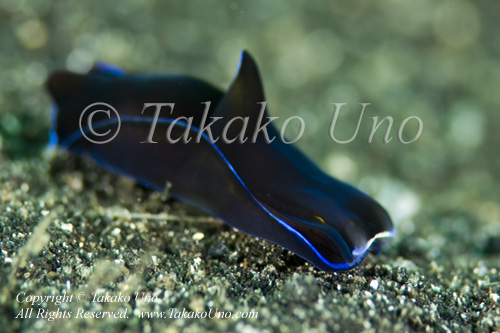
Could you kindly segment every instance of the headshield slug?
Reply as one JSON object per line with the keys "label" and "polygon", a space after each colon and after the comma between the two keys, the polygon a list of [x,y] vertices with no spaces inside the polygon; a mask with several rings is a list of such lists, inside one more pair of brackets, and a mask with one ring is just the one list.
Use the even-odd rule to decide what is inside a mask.
{"label": "headshield slug", "polygon": [[[48,79],[47,86],[56,104],[54,131],[59,145],[76,154],[90,157],[109,170],[125,175],[146,186],[162,192],[168,181],[172,184],[170,192],[174,197],[197,206],[218,217],[231,226],[250,234],[278,244],[311,262],[320,269],[330,272],[350,269],[358,265],[372,247],[378,247],[378,239],[395,235],[389,216],[376,201],[353,186],[327,175],[293,145],[282,142],[272,123],[266,126],[267,132],[254,130],[267,122],[268,114],[260,76],[255,62],[247,52],[243,51],[238,72],[229,89],[224,93],[207,83],[188,76],[142,76],[126,75],[116,68],[106,65],[96,65],[89,73],[82,75],[69,72],[57,72]],[[88,139],[89,135],[105,136],[111,133],[117,133],[104,144],[96,143]],[[83,122],[84,111],[95,102],[104,107],[94,112]],[[223,133],[225,138],[244,138],[241,140],[217,140]],[[109,107],[113,107],[120,117],[112,117]]]}

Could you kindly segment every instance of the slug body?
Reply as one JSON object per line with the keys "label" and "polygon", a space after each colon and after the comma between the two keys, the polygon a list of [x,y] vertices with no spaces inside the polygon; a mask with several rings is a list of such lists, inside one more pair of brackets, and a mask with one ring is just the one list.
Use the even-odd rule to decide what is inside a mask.
{"label": "slug body", "polygon": [[[272,124],[267,125],[267,136],[275,139],[270,143],[263,130],[252,140],[261,115],[260,110],[265,99],[259,73],[255,62],[247,52],[243,52],[238,72],[229,89],[224,93],[203,81],[185,76],[131,76],[110,68],[96,66],[85,76],[64,71],[53,74],[48,81],[48,88],[57,105],[54,131],[57,136],[58,144],[73,153],[90,157],[106,168],[129,177],[140,183],[161,192],[169,181],[172,185],[170,192],[176,198],[191,203],[220,218],[226,223],[244,232],[276,243],[306,259],[322,270],[330,272],[350,269],[358,265],[371,248],[378,247],[379,239],[394,236],[394,230],[388,214],[375,200],[354,187],[327,175],[293,145],[283,143]],[[120,130],[114,139],[104,144],[94,144],[82,134],[91,131],[107,133],[116,129],[119,120],[104,112],[94,113],[91,128],[82,126],[80,116],[86,107],[97,102],[109,104],[118,111],[120,118]],[[230,143],[220,139],[212,143],[211,136],[199,129],[209,100],[208,117],[220,117],[211,127],[212,137],[219,137],[226,127],[226,137],[235,138],[243,133],[247,141],[236,140]],[[162,109],[157,118],[153,108],[144,108],[147,103],[175,103],[175,107]],[[174,138],[199,136],[200,140],[169,142],[164,138],[167,132]],[[268,117],[266,108],[263,115],[265,123]]]}

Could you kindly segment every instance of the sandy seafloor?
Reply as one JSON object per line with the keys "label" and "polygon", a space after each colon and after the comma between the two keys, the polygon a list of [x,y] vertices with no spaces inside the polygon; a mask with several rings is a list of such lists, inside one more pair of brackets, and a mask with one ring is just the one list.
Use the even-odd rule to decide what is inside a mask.
{"label": "sandy seafloor", "polygon": [[[1,331],[187,331],[270,331],[347,331],[352,332],[405,331],[500,331],[500,230],[498,128],[500,121],[500,41],[497,14],[500,9],[496,2],[448,1],[439,2],[361,1],[315,4],[297,1],[247,2],[186,1],[175,4],[159,1],[0,1],[0,323]],[[141,187],[124,178],[108,173],[91,161],[74,157],[61,150],[47,149],[52,104],[42,85],[51,71],[64,68],[83,73],[97,59],[113,63],[130,71],[187,74],[203,78],[224,89],[230,84],[242,49],[250,50],[260,65],[271,114],[281,117],[302,116],[308,127],[298,145],[328,172],[355,185],[377,198],[390,212],[398,234],[379,256],[369,256],[359,267],[346,273],[324,273],[282,248],[234,230],[190,206]],[[371,124],[369,116],[393,116],[396,129],[405,117],[418,116],[425,125],[420,139],[405,146],[395,138],[385,145],[381,130],[370,145],[367,140]],[[339,137],[349,138],[358,118],[356,103],[372,103],[357,138],[348,144],[337,144],[327,136],[333,102],[346,102],[354,105],[342,120]],[[255,312],[259,317],[240,319],[157,318],[139,319],[141,311],[165,311],[169,317],[171,309],[193,311]],[[73,295],[72,301],[59,305],[48,303],[32,306],[17,297],[61,295]],[[127,319],[96,319],[76,318],[77,311],[126,311]],[[132,297],[129,302],[91,302],[92,295]],[[36,318],[39,311],[58,311],[72,312],[72,318]],[[149,302],[135,300],[136,293],[151,298]],[[25,318],[28,308],[34,308],[31,318]]]}

